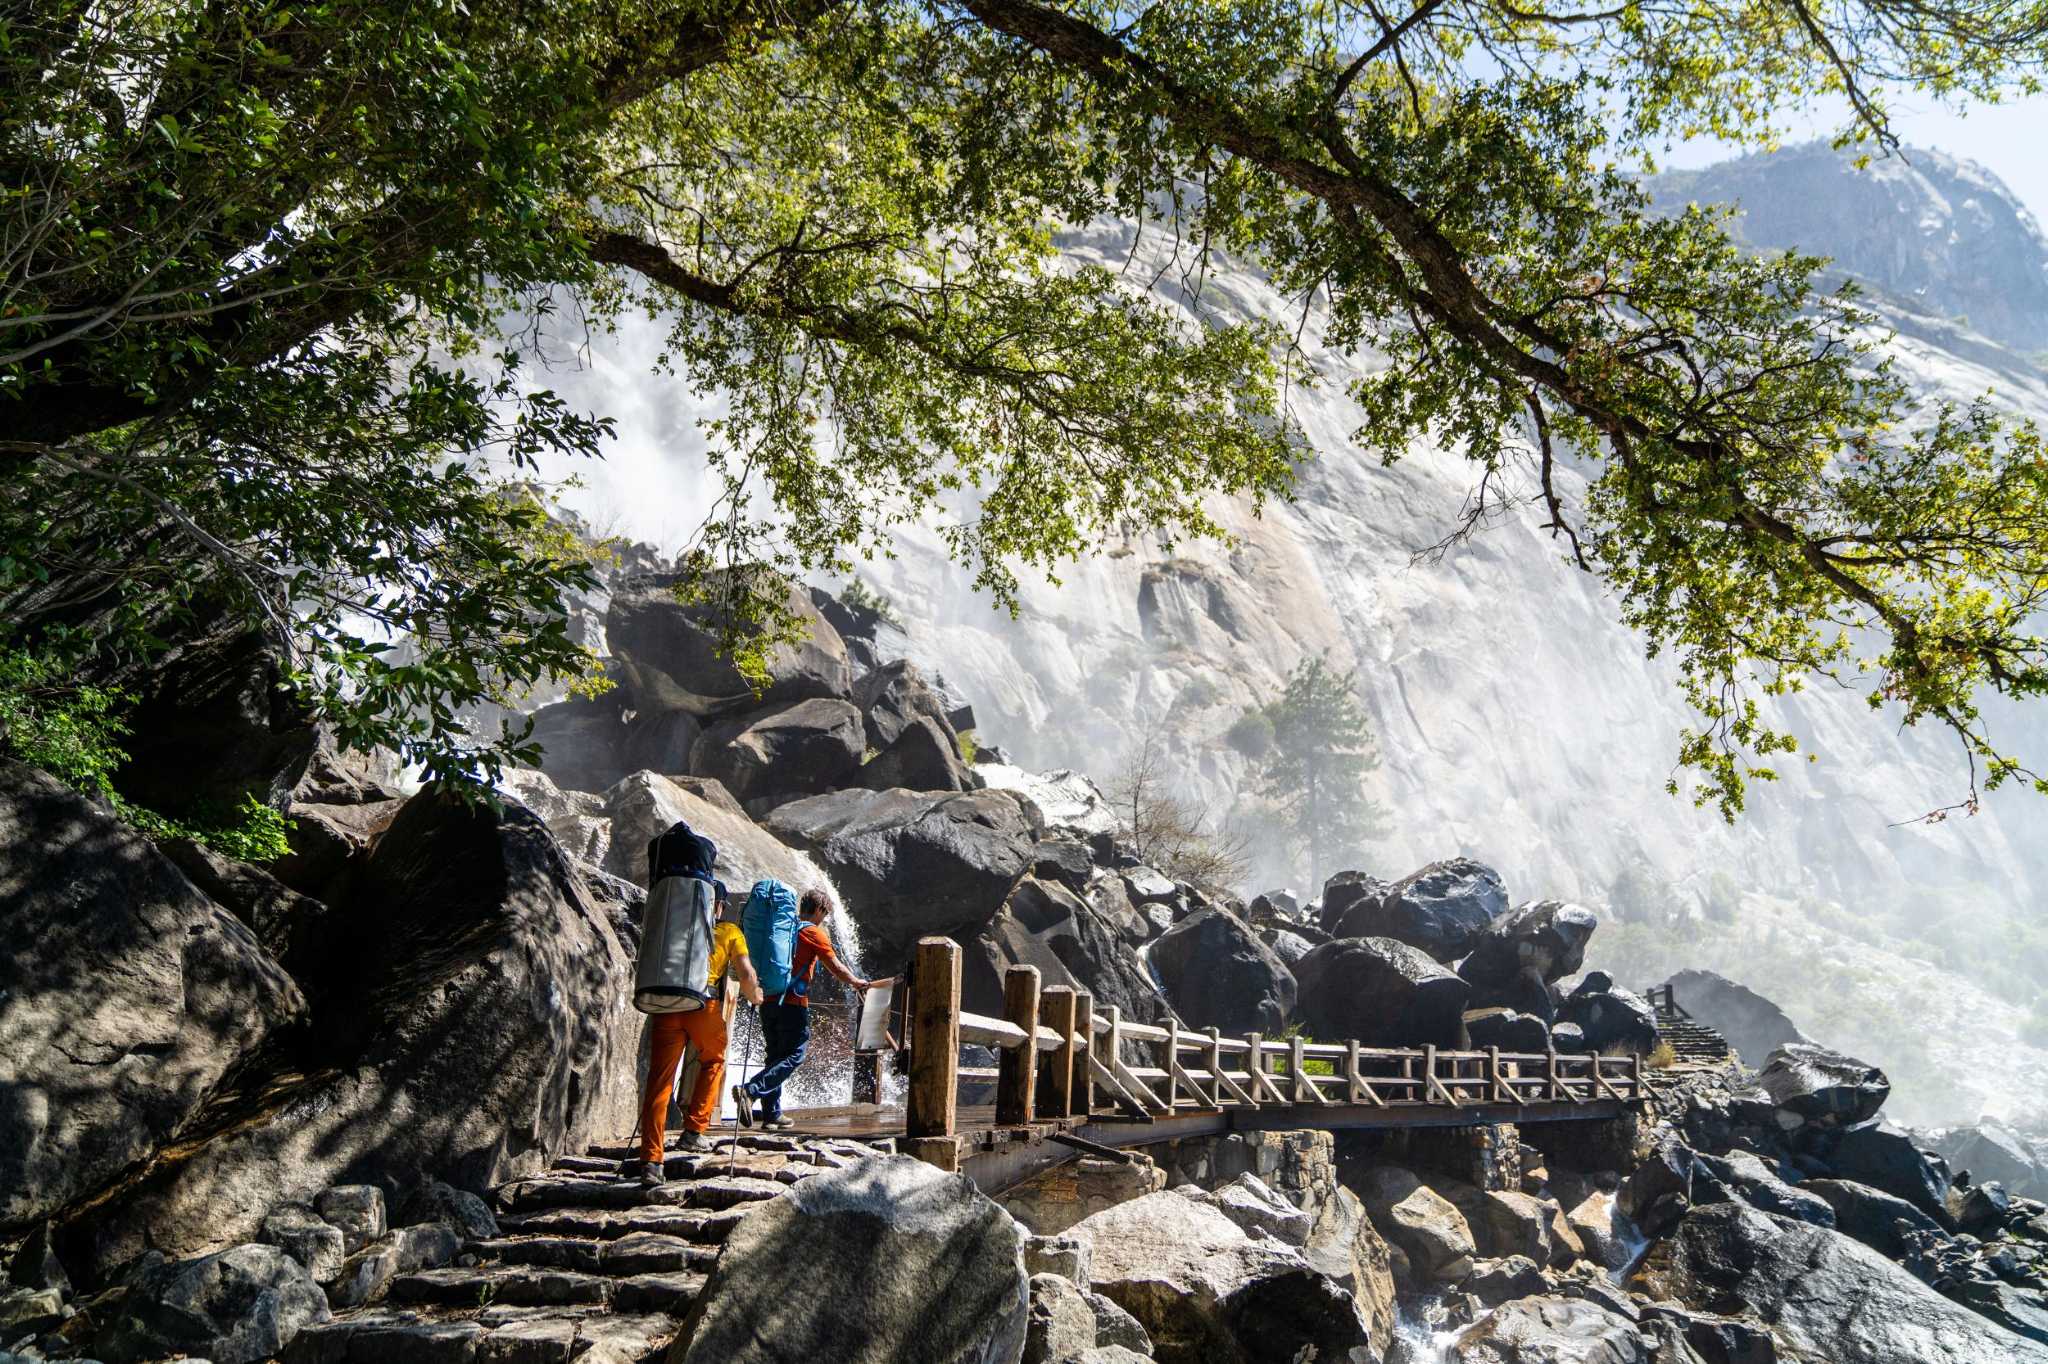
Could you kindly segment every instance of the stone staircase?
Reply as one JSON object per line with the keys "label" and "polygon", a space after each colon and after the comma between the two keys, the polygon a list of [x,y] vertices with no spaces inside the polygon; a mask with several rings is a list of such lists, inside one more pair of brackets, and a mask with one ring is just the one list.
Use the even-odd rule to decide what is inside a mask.
{"label": "stone staircase", "polygon": [[1672,1047],[1679,1065],[1721,1065],[1733,1056],[1732,1050],[1723,1035],[1715,1029],[1686,1016],[1659,1011],[1656,1022],[1658,1038]]}
{"label": "stone staircase", "polygon": [[874,1147],[843,1139],[810,1139],[763,1134],[720,1138],[710,1153],[669,1153],[665,1164],[669,1183],[650,1189],[620,1175],[629,1147],[597,1147],[586,1156],[562,1158],[547,1174],[510,1183],[497,1190],[499,1235],[468,1243],[454,1265],[402,1274],[391,1280],[383,1302],[345,1312],[299,1333],[283,1355],[284,1364],[643,1364],[663,1358],[728,1233],[751,1206],[814,1174],[875,1153]]}

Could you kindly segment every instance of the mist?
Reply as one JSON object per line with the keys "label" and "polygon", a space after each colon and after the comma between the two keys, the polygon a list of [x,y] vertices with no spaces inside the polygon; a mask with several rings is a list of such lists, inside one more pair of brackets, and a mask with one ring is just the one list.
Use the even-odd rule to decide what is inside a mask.
{"label": "mist", "polygon": [[[1775,998],[1809,1034],[1893,1069],[1900,1115],[1925,1122],[2048,1110],[2048,1052],[2018,1041],[2033,1007],[2030,959],[2015,941],[2048,879],[2048,804],[2017,787],[1992,793],[1977,817],[1918,822],[1968,790],[1962,751],[1948,734],[1898,729],[1857,690],[1812,691],[1772,707],[1802,745],[1734,823],[1665,790],[1689,713],[1668,669],[1622,626],[1598,579],[1573,567],[1527,509],[1437,556],[1416,556],[1453,527],[1478,473],[1457,451],[1422,442],[1389,469],[1351,445],[1362,417],[1344,391],[1377,357],[1320,350],[1320,317],[1311,311],[1303,335],[1322,382],[1293,401],[1311,449],[1293,504],[1214,507],[1232,541],[1168,547],[1146,534],[1113,541],[1052,577],[1025,573],[1014,619],[971,588],[930,526],[903,527],[890,556],[858,570],[905,624],[908,655],[975,705],[978,737],[1029,769],[1075,769],[1102,781],[1148,728],[1160,730],[1175,789],[1230,828],[1257,827],[1246,759],[1223,740],[1232,721],[1277,694],[1290,668],[1318,652],[1356,677],[1382,760],[1365,793],[1387,810],[1384,834],[1334,859],[1392,880],[1437,858],[1468,855],[1500,870],[1514,899],[1573,898],[1604,914],[1588,961],[1640,988],[1688,965],[1715,968]],[[548,469],[562,500],[599,530],[681,552],[717,491],[700,423],[717,405],[656,368],[666,325],[633,316],[544,381],[575,404],[615,415],[618,433],[602,463]],[[1992,385],[2019,411],[2048,414],[2048,376],[2007,351],[1902,314],[1898,361],[1918,387],[1965,401]],[[1065,237],[1069,259],[1165,276],[1171,241],[1110,222]],[[1223,318],[1292,311],[1253,271],[1212,270],[1200,305]],[[1275,839],[1259,839],[1241,894],[1288,886],[1305,901],[1320,893]],[[1993,715],[2010,747],[2048,749],[2048,719],[2010,707]],[[1993,1047],[2006,1074],[1995,1093],[1954,1077],[1965,1054]],[[1653,903],[1647,915],[1617,909],[1617,889]]]}

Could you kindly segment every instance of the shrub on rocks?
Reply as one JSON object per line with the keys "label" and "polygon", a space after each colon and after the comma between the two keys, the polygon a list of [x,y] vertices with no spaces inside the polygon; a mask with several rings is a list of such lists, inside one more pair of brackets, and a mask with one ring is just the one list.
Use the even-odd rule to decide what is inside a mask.
{"label": "shrub on rocks", "polygon": [[712,1364],[735,1359],[809,1364],[827,1359],[847,1364],[1016,1359],[1025,1345],[1032,1297],[1022,1258],[1024,1230],[964,1176],[947,1174],[907,1157],[879,1157],[806,1179],[781,1196],[760,1204],[735,1226],[669,1357],[677,1364]]}

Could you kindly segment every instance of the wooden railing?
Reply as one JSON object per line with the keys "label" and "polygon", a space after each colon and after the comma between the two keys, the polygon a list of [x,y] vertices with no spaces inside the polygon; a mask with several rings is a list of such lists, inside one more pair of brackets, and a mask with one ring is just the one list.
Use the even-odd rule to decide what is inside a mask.
{"label": "wooden railing", "polygon": [[1659,1018],[1691,1020],[1692,1015],[1676,1002],[1674,986],[1667,983],[1660,986],[1652,986],[1644,992],[1645,998]]}
{"label": "wooden railing", "polygon": [[[1004,978],[1004,1017],[992,1018],[960,1009],[960,947],[948,938],[925,938],[917,946],[900,1023],[910,1057],[906,1133],[910,1153],[935,1156],[957,1133],[960,1081],[995,1082],[995,1125],[1000,1128],[1116,1117],[1149,1123],[1178,1114],[1240,1108],[1345,1106],[1390,1109],[1474,1110],[1472,1122],[1499,1121],[1500,1106],[1634,1101],[1644,1092],[1637,1056],[1368,1047],[1355,1042],[1311,1043],[1302,1038],[1226,1037],[1213,1028],[1199,1031],[1124,1021],[1114,1006],[1098,1014],[1089,993],[1042,985],[1036,967],[1010,966]],[[999,1062],[994,1068],[961,1066],[960,1050],[965,1043],[993,1049]]]}

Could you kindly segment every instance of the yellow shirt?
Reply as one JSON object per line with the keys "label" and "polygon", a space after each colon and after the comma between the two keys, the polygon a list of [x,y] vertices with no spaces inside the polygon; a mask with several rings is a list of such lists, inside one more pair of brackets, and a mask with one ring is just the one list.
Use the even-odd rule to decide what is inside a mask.
{"label": "yellow shirt", "polygon": [[715,991],[733,958],[749,955],[742,929],[737,924],[722,921],[715,925],[707,987]]}

